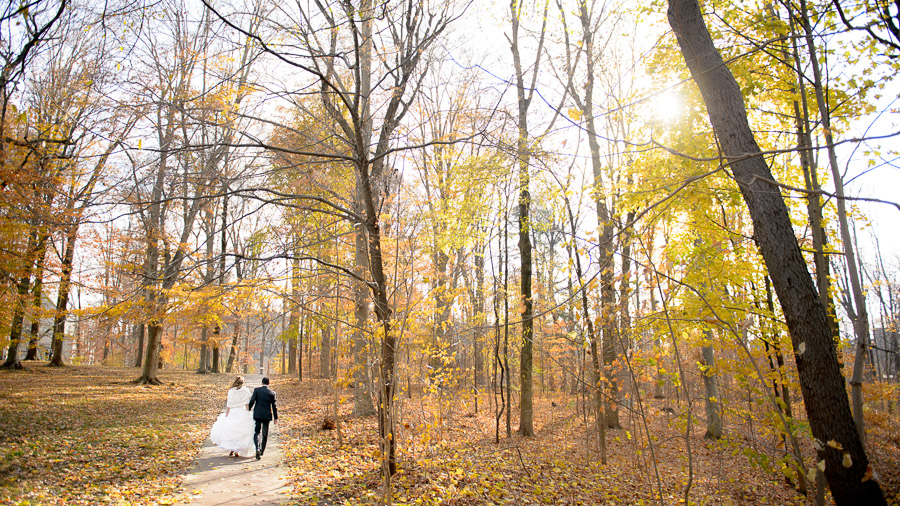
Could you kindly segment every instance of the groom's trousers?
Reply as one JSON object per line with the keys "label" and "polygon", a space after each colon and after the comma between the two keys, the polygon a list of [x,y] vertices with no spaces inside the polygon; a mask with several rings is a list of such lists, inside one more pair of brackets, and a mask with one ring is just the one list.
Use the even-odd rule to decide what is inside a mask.
{"label": "groom's trousers", "polygon": [[[268,432],[270,420],[258,419],[260,418],[254,418],[255,423],[255,427],[253,440],[257,450],[260,454],[264,453],[268,437]],[[261,442],[260,439],[260,434],[261,436]]]}

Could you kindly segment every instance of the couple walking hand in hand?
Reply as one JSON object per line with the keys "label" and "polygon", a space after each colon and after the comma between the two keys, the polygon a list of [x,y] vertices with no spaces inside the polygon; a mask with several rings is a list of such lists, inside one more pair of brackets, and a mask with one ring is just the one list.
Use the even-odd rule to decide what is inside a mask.
{"label": "couple walking hand in hand", "polygon": [[269,386],[269,377],[262,378],[262,385],[251,392],[244,384],[244,377],[237,376],[228,391],[225,411],[219,415],[211,430],[210,440],[224,450],[229,450],[229,456],[240,457],[255,451],[255,456],[258,461],[265,452],[270,422],[277,422],[276,394]]}

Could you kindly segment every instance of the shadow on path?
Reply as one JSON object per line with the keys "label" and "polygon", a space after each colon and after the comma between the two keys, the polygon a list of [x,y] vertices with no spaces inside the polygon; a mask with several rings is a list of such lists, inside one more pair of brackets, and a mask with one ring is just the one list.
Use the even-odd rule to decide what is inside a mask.
{"label": "shadow on path", "polygon": [[[278,424],[270,424],[269,436],[265,455],[258,462],[253,455],[238,458],[228,457],[227,452],[219,448],[208,439],[203,444],[184,478],[182,485],[186,498],[179,504],[190,504],[196,506],[217,506],[221,505],[248,506],[275,506],[284,502],[287,489],[284,479],[285,469],[282,465],[282,456],[281,443],[278,431]],[[247,375],[245,379],[247,386],[252,389],[260,385],[261,375]]]}

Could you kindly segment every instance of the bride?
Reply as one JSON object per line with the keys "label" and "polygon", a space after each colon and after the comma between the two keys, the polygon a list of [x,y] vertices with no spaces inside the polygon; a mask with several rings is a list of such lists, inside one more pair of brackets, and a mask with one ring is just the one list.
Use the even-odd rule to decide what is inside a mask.
{"label": "bride", "polygon": [[224,450],[229,450],[229,456],[239,457],[243,454],[248,455],[252,454],[255,448],[253,441],[254,421],[248,407],[251,392],[244,384],[243,376],[237,376],[228,391],[225,411],[219,415],[211,430],[210,440]]}

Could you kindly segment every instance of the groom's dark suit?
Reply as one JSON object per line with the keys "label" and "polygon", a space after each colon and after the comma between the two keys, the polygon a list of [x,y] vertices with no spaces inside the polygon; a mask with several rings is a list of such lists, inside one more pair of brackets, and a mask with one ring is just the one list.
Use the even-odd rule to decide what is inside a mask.
{"label": "groom's dark suit", "polygon": [[[253,417],[255,421],[254,441],[257,451],[257,460],[264,452],[267,444],[269,422],[278,419],[275,392],[268,387],[268,385],[264,385],[253,390],[248,406],[253,412]],[[262,431],[262,438],[260,442],[259,437]]]}

